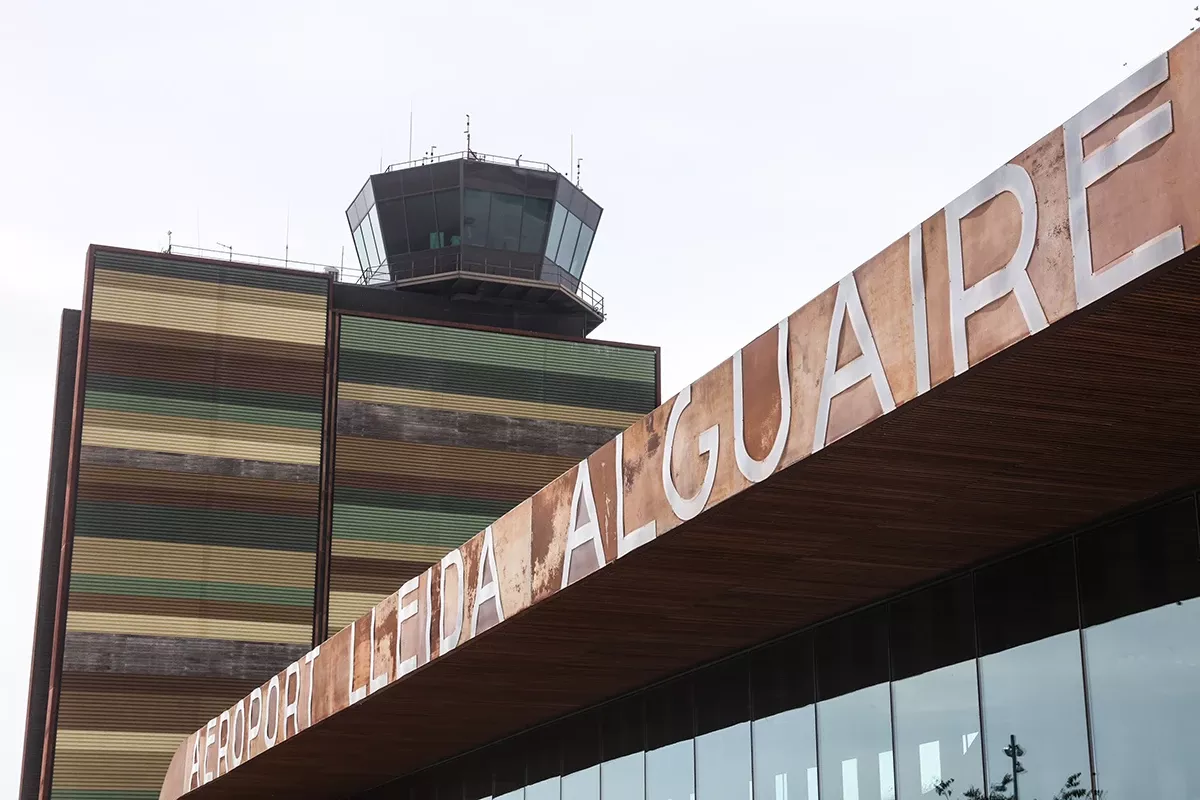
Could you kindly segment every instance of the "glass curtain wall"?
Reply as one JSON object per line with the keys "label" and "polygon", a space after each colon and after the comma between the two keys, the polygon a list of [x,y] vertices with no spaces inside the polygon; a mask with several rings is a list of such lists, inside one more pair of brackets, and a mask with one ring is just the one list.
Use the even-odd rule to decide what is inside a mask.
{"label": "glass curtain wall", "polygon": [[1082,531],[810,629],[490,747],[375,791],[371,798],[482,800],[906,800],[949,798],[965,800],[1179,800],[1200,797],[1200,538],[1196,498],[1190,495],[1104,525]]}

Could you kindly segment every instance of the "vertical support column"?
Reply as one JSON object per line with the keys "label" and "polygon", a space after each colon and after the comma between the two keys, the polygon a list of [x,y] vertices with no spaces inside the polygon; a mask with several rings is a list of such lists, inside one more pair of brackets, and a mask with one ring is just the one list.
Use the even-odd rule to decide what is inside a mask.
{"label": "vertical support column", "polygon": [[313,611],[313,647],[317,646],[328,637],[328,631],[335,465],[337,425],[337,377],[340,330],[340,316],[336,314],[333,305],[333,287],[331,279],[327,305],[327,325],[325,341],[325,375],[322,422],[318,522]]}

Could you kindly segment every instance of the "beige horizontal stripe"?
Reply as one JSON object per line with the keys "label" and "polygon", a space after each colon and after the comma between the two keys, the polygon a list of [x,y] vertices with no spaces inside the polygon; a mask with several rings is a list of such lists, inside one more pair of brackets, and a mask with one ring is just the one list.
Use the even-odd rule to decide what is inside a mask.
{"label": "beige horizontal stripe", "polygon": [[303,644],[311,642],[312,632],[310,625],[256,622],[235,620],[125,614],[102,612],[67,611],[67,630],[94,633],[119,633],[145,635],[170,636],[243,641]]}
{"label": "beige horizontal stripe", "polygon": [[319,432],[235,422],[161,417],[156,415],[96,409],[85,410],[82,445],[145,450],[277,462],[315,465],[319,463],[320,453]]}
{"label": "beige horizontal stripe", "polygon": [[357,401],[499,415],[533,419],[542,419],[610,427],[621,431],[641,418],[644,414],[554,404],[455,394],[396,387],[343,382],[338,385],[338,397]]}
{"label": "beige horizontal stripe", "polygon": [[[55,757],[53,780],[53,789],[102,790],[156,790],[160,788],[174,753],[143,753],[126,751],[118,757],[110,751],[91,751],[69,750]],[[176,740],[177,747],[183,737]]]}
{"label": "beige horizontal stripe", "polygon": [[260,306],[276,306],[325,313],[326,305],[326,296],[300,292],[244,286],[233,284],[128,272],[118,270],[96,269],[95,285],[164,294],[220,300],[230,300],[244,304]]}
{"label": "beige horizontal stripe", "polygon": [[427,479],[442,479],[485,483],[510,484],[517,475],[521,482],[545,485],[575,465],[578,459],[569,457],[526,454],[362,438],[351,436],[339,436],[337,442],[337,469],[359,472],[418,476]]}
{"label": "beige horizontal stripe", "polygon": [[78,537],[74,539],[71,568],[72,574],[86,574],[242,583],[311,589],[314,580],[315,554],[207,545]]}
{"label": "beige horizontal stripe", "polygon": [[371,611],[372,608],[392,593],[356,593],[331,591],[329,601],[329,629],[331,634],[342,629]]}
{"label": "beige horizontal stripe", "polygon": [[176,733],[162,733],[123,731],[85,730],[69,730],[59,729],[56,739],[56,751],[76,750],[118,752],[124,751],[173,754],[182,738]]}
{"label": "beige horizontal stripe", "polygon": [[380,560],[387,560],[421,562],[431,562],[439,560],[448,552],[447,548],[437,545],[365,541],[337,538],[336,532],[332,544],[332,555],[339,556]]}
{"label": "beige horizontal stripe", "polygon": [[323,346],[326,332],[326,313],[274,306],[264,307],[230,300],[170,294],[116,286],[96,285],[93,289],[91,317],[100,321],[124,323],[226,336],[236,336]]}

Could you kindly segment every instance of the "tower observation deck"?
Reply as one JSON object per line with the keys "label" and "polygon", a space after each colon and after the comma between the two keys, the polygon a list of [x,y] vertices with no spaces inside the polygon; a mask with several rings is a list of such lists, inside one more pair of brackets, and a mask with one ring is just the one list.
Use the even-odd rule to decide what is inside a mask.
{"label": "tower observation deck", "polygon": [[603,209],[549,164],[481,154],[467,151],[393,165],[369,177],[346,213],[357,251],[359,274],[354,286],[342,286],[342,291],[355,293],[394,310],[397,303],[413,309],[414,316],[442,316],[463,322],[570,335],[587,335],[605,319],[603,297],[581,280]]}

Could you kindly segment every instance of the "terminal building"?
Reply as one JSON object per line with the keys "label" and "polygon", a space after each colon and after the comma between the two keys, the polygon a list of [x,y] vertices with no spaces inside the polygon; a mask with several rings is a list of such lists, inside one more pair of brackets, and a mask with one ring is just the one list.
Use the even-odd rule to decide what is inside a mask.
{"label": "terminal building", "polygon": [[371,177],[347,212],[360,263],[342,273],[259,265],[97,246],[88,250],[82,311],[64,311],[53,446],[21,800],[139,800],[156,798],[179,739],[340,629],[660,404],[657,349],[586,338],[605,319],[603,297],[581,281],[601,209],[566,178],[542,165],[471,155],[398,166]]}
{"label": "terminal building", "polygon": [[[73,422],[60,402],[64,478],[51,484],[47,553],[63,538],[47,693],[41,796],[80,799],[139,796],[100,788],[120,766],[154,784],[159,800],[261,798],[388,800],[1060,800],[1200,797],[1200,510],[1200,37],[1193,36],[1140,69],[827,289],[659,405],[652,399],[654,350],[490,330],[497,344],[462,351],[445,344],[489,313],[561,338],[590,330],[578,247],[600,214],[562,182],[481,180],[470,157],[439,179],[373,176],[348,214],[360,248],[359,285],[95,249],[82,317]],[[188,337],[220,352],[195,370],[217,394],[235,390],[225,375],[285,375],[257,407],[237,393],[192,449],[177,457],[163,446],[185,426],[132,421],[168,415],[149,386],[123,409],[112,399],[120,359],[99,340],[158,347],[163,339],[119,326],[131,307],[145,326],[214,318]],[[466,376],[481,374],[512,417],[532,379],[557,392],[524,431],[549,425],[547,408],[587,408],[589,434],[495,437],[484,424],[410,422],[416,410],[469,395]],[[556,442],[555,476],[531,471],[529,492],[454,518],[476,530],[451,536],[425,497],[459,497],[513,479],[516,442]],[[231,562],[234,510],[271,496],[255,480],[288,487],[290,518],[310,508],[309,526],[241,528],[253,549]],[[115,509],[150,507],[178,474],[212,487],[208,517],[122,517]],[[251,585],[294,589],[295,606],[312,613],[312,643],[267,600],[256,614],[234,617]],[[208,581],[184,628],[151,630],[177,599],[139,600],[163,579],[178,593]],[[463,315],[450,324],[387,319],[375,304],[393,303]],[[498,342],[537,342],[547,371],[501,377],[522,362]],[[167,316],[147,300],[183,280],[195,285],[185,310]],[[460,186],[461,219],[459,229],[440,222],[438,186]],[[451,463],[425,433],[449,428],[467,452]],[[162,644],[109,656],[107,636]],[[511,232],[516,219],[546,230],[544,246]],[[591,360],[556,355],[568,346],[607,348]],[[201,669],[193,694],[162,692]],[[242,640],[262,629],[295,638]],[[271,297],[278,324],[256,312]],[[305,568],[284,572],[282,554]]]}

